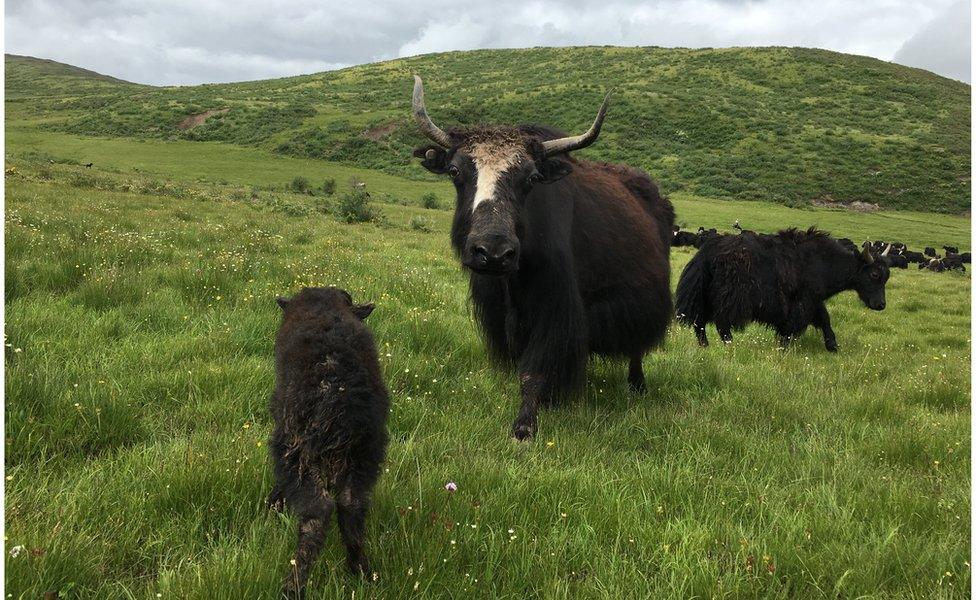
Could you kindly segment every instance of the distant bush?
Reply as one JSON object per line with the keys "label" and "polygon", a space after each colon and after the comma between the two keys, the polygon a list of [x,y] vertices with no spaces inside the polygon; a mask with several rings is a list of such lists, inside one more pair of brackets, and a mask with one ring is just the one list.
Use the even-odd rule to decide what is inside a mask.
{"label": "distant bush", "polygon": [[323,183],[321,188],[323,193],[330,196],[334,194],[336,190],[336,182],[334,178],[327,178]]}
{"label": "distant bush", "polygon": [[337,209],[337,216],[342,220],[348,223],[356,223],[376,221],[380,218],[380,212],[370,204],[370,197],[364,186],[358,180],[354,179],[351,183],[349,190],[339,198]]}
{"label": "distant bush", "polygon": [[423,196],[422,201],[422,207],[429,209],[440,209],[440,202],[436,194],[432,192],[429,192]]}
{"label": "distant bush", "polygon": [[311,189],[311,183],[305,176],[296,176],[291,182],[288,187],[292,192],[303,194],[309,193]]}
{"label": "distant bush", "polygon": [[416,216],[411,219],[410,224],[411,229],[416,231],[420,231],[426,233],[430,233],[432,230],[432,222],[425,217],[421,216]]}

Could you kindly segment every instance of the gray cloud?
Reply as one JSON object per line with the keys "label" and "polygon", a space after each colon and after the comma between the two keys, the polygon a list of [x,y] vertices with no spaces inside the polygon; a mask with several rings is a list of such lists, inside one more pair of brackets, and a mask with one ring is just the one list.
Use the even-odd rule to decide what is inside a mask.
{"label": "gray cloud", "polygon": [[[969,35],[938,39],[941,49],[936,53],[923,34],[953,8],[952,0],[915,1],[903,0],[609,0],[597,3],[580,0],[502,0],[490,3],[479,0],[414,0],[406,7],[392,0],[333,3],[292,0],[225,2],[209,0],[9,0],[6,9],[6,51],[55,59],[137,82],[164,84],[240,81],[322,71],[349,65],[429,52],[461,49],[594,44],[680,46],[786,45],[819,47],[888,59],[907,51],[906,62],[930,68],[951,76],[958,69],[949,58],[969,53]],[[922,52],[912,52],[912,40],[918,38]]]}
{"label": "gray cloud", "polygon": [[971,8],[969,0],[961,0],[949,6],[938,16],[926,24],[914,35],[904,43],[894,56],[894,61],[901,64],[927,69],[948,77],[968,82],[971,82]]}

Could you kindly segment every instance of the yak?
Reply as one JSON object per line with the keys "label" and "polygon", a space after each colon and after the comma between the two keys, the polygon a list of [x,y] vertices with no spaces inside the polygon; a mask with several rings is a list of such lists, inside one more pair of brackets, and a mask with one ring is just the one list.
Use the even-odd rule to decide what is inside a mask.
{"label": "yak", "polygon": [[694,246],[698,239],[698,235],[694,233],[686,231],[682,231],[676,226],[672,240],[672,247],[677,247]]}
{"label": "yak", "polygon": [[269,507],[292,510],[299,519],[297,547],[290,572],[282,585],[285,595],[301,597],[311,568],[322,549],[326,531],[335,512],[347,556],[347,565],[354,574],[369,575],[370,567],[364,550],[365,522],[371,492],[379,476],[388,441],[386,425],[390,402],[372,335],[363,321],[374,309],[374,304],[354,304],[348,292],[337,288],[305,288],[291,299],[278,298],[283,317],[275,343],[276,385],[270,408],[275,424],[268,447],[274,467],[274,487],[268,498]]}
{"label": "yak", "polygon": [[510,432],[516,440],[528,440],[536,434],[538,407],[565,399],[580,386],[590,354],[629,358],[629,386],[637,393],[645,390],[642,356],[664,340],[672,312],[669,257],[675,217],[673,207],[646,173],[630,166],[577,159],[569,154],[596,142],[608,108],[608,93],[591,126],[584,134],[570,136],[549,127],[534,125],[506,126],[487,125],[443,130],[426,113],[422,80],[415,75],[412,111],[422,133],[434,143],[413,151],[428,171],[449,176],[457,193],[451,233],[451,245],[468,275],[471,302],[490,357],[498,364],[514,366],[519,376],[521,405]]}
{"label": "yak", "polygon": [[901,254],[909,263],[927,263],[929,259],[922,253],[908,250],[904,250]]}
{"label": "yak", "polygon": [[925,256],[936,258],[937,254],[934,248],[932,247],[925,247],[923,252]]}
{"label": "yak", "polygon": [[732,340],[732,329],[740,330],[749,322],[756,321],[770,326],[777,332],[781,346],[785,347],[811,324],[821,330],[827,350],[835,353],[838,347],[824,302],[843,290],[855,290],[863,303],[873,310],[883,310],[885,306],[885,288],[890,272],[887,263],[867,243],[861,252],[850,252],[825,232],[812,228],[804,231],[791,228],[777,233],[748,236],[721,236],[710,241],[693,257],[681,274],[677,289],[677,315],[679,323],[693,326],[700,346],[708,346],[705,325],[713,321],[722,340],[729,344]]}
{"label": "yak", "polygon": [[696,249],[700,249],[707,241],[719,235],[715,228],[711,228],[707,230],[703,227],[699,227],[697,234],[697,239],[693,245]]}
{"label": "yak", "polygon": [[948,246],[949,245],[945,245],[941,247],[945,250],[946,255],[957,254],[959,253],[958,247]]}

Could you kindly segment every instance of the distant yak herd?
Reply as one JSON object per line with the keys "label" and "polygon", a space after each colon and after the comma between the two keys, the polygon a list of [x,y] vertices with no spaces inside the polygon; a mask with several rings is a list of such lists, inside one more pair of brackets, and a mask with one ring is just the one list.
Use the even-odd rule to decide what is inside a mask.
{"label": "distant yak herd", "polygon": [[[608,95],[588,130],[576,136],[540,125],[458,127],[442,129],[428,116],[421,79],[415,76],[411,110],[421,132],[431,143],[413,151],[426,170],[450,179],[457,193],[450,242],[468,280],[472,309],[490,360],[517,375],[520,389],[519,407],[509,432],[518,441],[536,436],[539,408],[562,402],[581,387],[591,354],[628,360],[628,384],[633,393],[646,393],[643,355],[661,344],[673,319],[692,327],[701,346],[708,344],[704,326],[713,322],[724,343],[749,322],[761,322],[774,329],[783,348],[810,325],[820,330],[827,350],[836,353],[838,345],[824,301],[845,290],[853,290],[867,307],[878,312],[886,307],[885,287],[892,267],[906,268],[910,262],[935,271],[962,269],[971,256],[947,245],[941,258],[931,247],[917,254],[898,242],[867,242],[861,247],[813,228],[766,234],[743,229],[736,220],[734,235],[700,227],[696,234],[675,228],[675,208],[646,173],[630,166],[578,159],[568,153],[596,143],[608,108]],[[269,445],[275,475],[268,505],[297,514],[297,548],[282,586],[286,596],[301,597],[333,516],[345,547],[347,568],[362,577],[372,574],[364,545],[366,514],[389,442],[386,425],[390,402],[372,335],[364,321],[374,308],[338,288],[308,288],[289,298],[278,298],[283,315],[276,342],[276,385],[270,408],[275,425]],[[680,275],[675,306],[670,289],[670,247],[693,246],[699,249]]]}
{"label": "distant yak herd", "polygon": [[[964,264],[971,264],[971,252],[960,253],[958,247],[943,245],[944,255],[939,255],[933,247],[925,247],[923,252],[912,251],[903,243],[877,240],[864,242],[876,253],[883,257],[890,268],[907,269],[910,264],[917,264],[919,270],[927,269],[936,272],[955,270],[966,271]],[[699,227],[697,232],[683,231],[677,226],[673,227],[672,247],[694,247],[699,250],[708,240],[722,236],[715,228],[707,229]],[[857,252],[861,249],[848,237],[835,240],[851,252]],[[754,231],[743,229],[737,219],[731,227],[741,234],[751,234],[756,235]]]}

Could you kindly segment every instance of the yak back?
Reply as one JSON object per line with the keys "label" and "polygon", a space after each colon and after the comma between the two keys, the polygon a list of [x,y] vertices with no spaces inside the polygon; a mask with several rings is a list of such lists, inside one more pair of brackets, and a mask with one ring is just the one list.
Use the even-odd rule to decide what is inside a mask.
{"label": "yak back", "polygon": [[790,305],[799,301],[809,302],[822,301],[834,293],[831,284],[854,263],[855,255],[823,231],[812,227],[806,230],[791,228],[772,234],[740,235],[721,235],[708,240],[699,251],[708,267],[711,281],[711,304],[733,328],[742,328],[753,319],[774,321],[787,311]]}
{"label": "yak back", "polygon": [[[388,393],[383,382],[373,337],[367,327],[353,315],[317,310],[313,307],[308,310],[294,309],[287,314],[279,330],[276,342],[276,387],[271,402],[271,411],[276,424],[273,440],[282,446],[277,449],[287,461],[296,461],[300,473],[316,468],[327,484],[345,470],[350,452],[384,451],[385,423],[389,407]],[[357,448],[365,441],[370,441],[365,448]]]}

